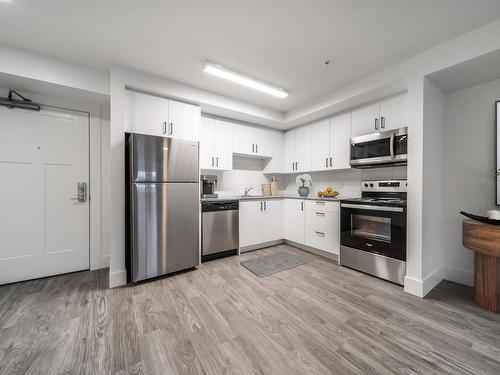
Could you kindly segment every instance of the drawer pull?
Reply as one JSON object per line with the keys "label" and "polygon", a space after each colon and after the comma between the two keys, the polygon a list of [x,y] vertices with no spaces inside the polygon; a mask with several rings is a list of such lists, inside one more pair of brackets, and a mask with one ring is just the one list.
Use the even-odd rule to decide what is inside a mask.
{"label": "drawer pull", "polygon": [[323,201],[315,201],[317,205],[325,205],[325,202]]}
{"label": "drawer pull", "polygon": [[316,231],[315,232],[316,234],[324,237],[325,235],[325,233],[324,232]]}
{"label": "drawer pull", "polygon": [[325,213],[323,212],[319,212],[315,211],[315,214],[319,216],[325,216]]}

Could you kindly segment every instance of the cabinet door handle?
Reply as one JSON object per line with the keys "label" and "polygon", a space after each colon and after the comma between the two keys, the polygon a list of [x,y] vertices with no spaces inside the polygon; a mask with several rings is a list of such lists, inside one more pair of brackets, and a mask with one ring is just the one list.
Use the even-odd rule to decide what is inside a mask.
{"label": "cabinet door handle", "polygon": [[316,231],[315,232],[316,234],[324,237],[325,235],[325,233],[324,232]]}
{"label": "cabinet door handle", "polygon": [[324,207],[325,203],[324,201],[316,201],[314,202],[318,205],[323,205]]}
{"label": "cabinet door handle", "polygon": [[268,202],[264,201],[264,210],[267,210],[267,203]]}
{"label": "cabinet door handle", "polygon": [[218,157],[216,157],[216,167],[218,167]]}
{"label": "cabinet door handle", "polygon": [[296,163],[292,162],[292,170],[295,170],[295,164]]}
{"label": "cabinet door handle", "polygon": [[258,153],[258,144],[256,144],[255,147],[255,152]]}
{"label": "cabinet door handle", "polygon": [[332,167],[332,157],[328,158],[330,159],[330,167]]}
{"label": "cabinet door handle", "polygon": [[328,158],[325,159],[326,166],[328,169]]}
{"label": "cabinet door handle", "polygon": [[325,216],[325,213],[323,212],[319,212],[315,211],[315,214],[319,216]]}
{"label": "cabinet door handle", "polygon": [[380,123],[380,125],[383,130],[385,127],[385,117],[381,117],[380,120],[381,125]]}
{"label": "cabinet door handle", "polygon": [[305,202],[301,201],[301,209],[303,212],[304,208],[304,203]]}
{"label": "cabinet door handle", "polygon": [[169,129],[170,127],[169,131],[169,135],[172,135],[173,133],[173,123],[171,123],[173,122],[169,123]]}
{"label": "cabinet door handle", "polygon": [[214,157],[210,158],[212,159],[212,168],[214,165]]}
{"label": "cabinet door handle", "polygon": [[167,122],[163,122],[163,134],[166,134],[167,132]]}
{"label": "cabinet door handle", "polygon": [[295,170],[298,170],[298,162],[295,162]]}
{"label": "cabinet door handle", "polygon": [[263,209],[263,203],[261,200],[260,205],[261,212]]}
{"label": "cabinet door handle", "polygon": [[256,152],[255,151],[255,146],[256,145],[252,144],[252,153]]}
{"label": "cabinet door handle", "polygon": [[379,128],[378,122],[378,118],[375,118],[375,130],[378,130]]}

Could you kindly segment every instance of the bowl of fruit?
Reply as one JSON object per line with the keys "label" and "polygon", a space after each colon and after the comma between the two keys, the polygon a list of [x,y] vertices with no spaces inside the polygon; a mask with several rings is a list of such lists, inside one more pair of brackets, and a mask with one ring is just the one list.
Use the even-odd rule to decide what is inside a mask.
{"label": "bowl of fruit", "polygon": [[331,198],[335,197],[339,195],[339,192],[334,190],[332,187],[328,187],[323,191],[318,191],[317,194],[318,197],[322,197]]}

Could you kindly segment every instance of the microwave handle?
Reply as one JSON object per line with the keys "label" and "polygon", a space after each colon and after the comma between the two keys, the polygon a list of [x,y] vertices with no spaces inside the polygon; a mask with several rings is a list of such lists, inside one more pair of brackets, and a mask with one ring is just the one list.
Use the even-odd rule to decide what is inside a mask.
{"label": "microwave handle", "polygon": [[395,135],[396,134],[392,133],[390,139],[390,155],[391,159],[395,159],[395,152],[394,148],[395,144]]}

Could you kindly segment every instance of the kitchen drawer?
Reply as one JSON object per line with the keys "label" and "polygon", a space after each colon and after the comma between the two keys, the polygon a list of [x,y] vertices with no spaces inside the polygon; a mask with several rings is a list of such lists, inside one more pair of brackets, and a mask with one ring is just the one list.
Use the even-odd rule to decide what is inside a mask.
{"label": "kitchen drawer", "polygon": [[314,229],[322,231],[335,232],[339,233],[339,214],[336,212],[330,212],[318,210],[307,210],[305,214],[305,224],[306,228]]}
{"label": "kitchen drawer", "polygon": [[339,202],[337,201],[331,202],[333,201],[315,200],[305,200],[305,209],[308,210],[312,210],[328,212],[339,212]]}
{"label": "kitchen drawer", "polygon": [[326,252],[338,255],[340,246],[340,238],[339,233],[324,231],[319,230],[310,228],[306,228],[305,237],[305,241],[306,245]]}

